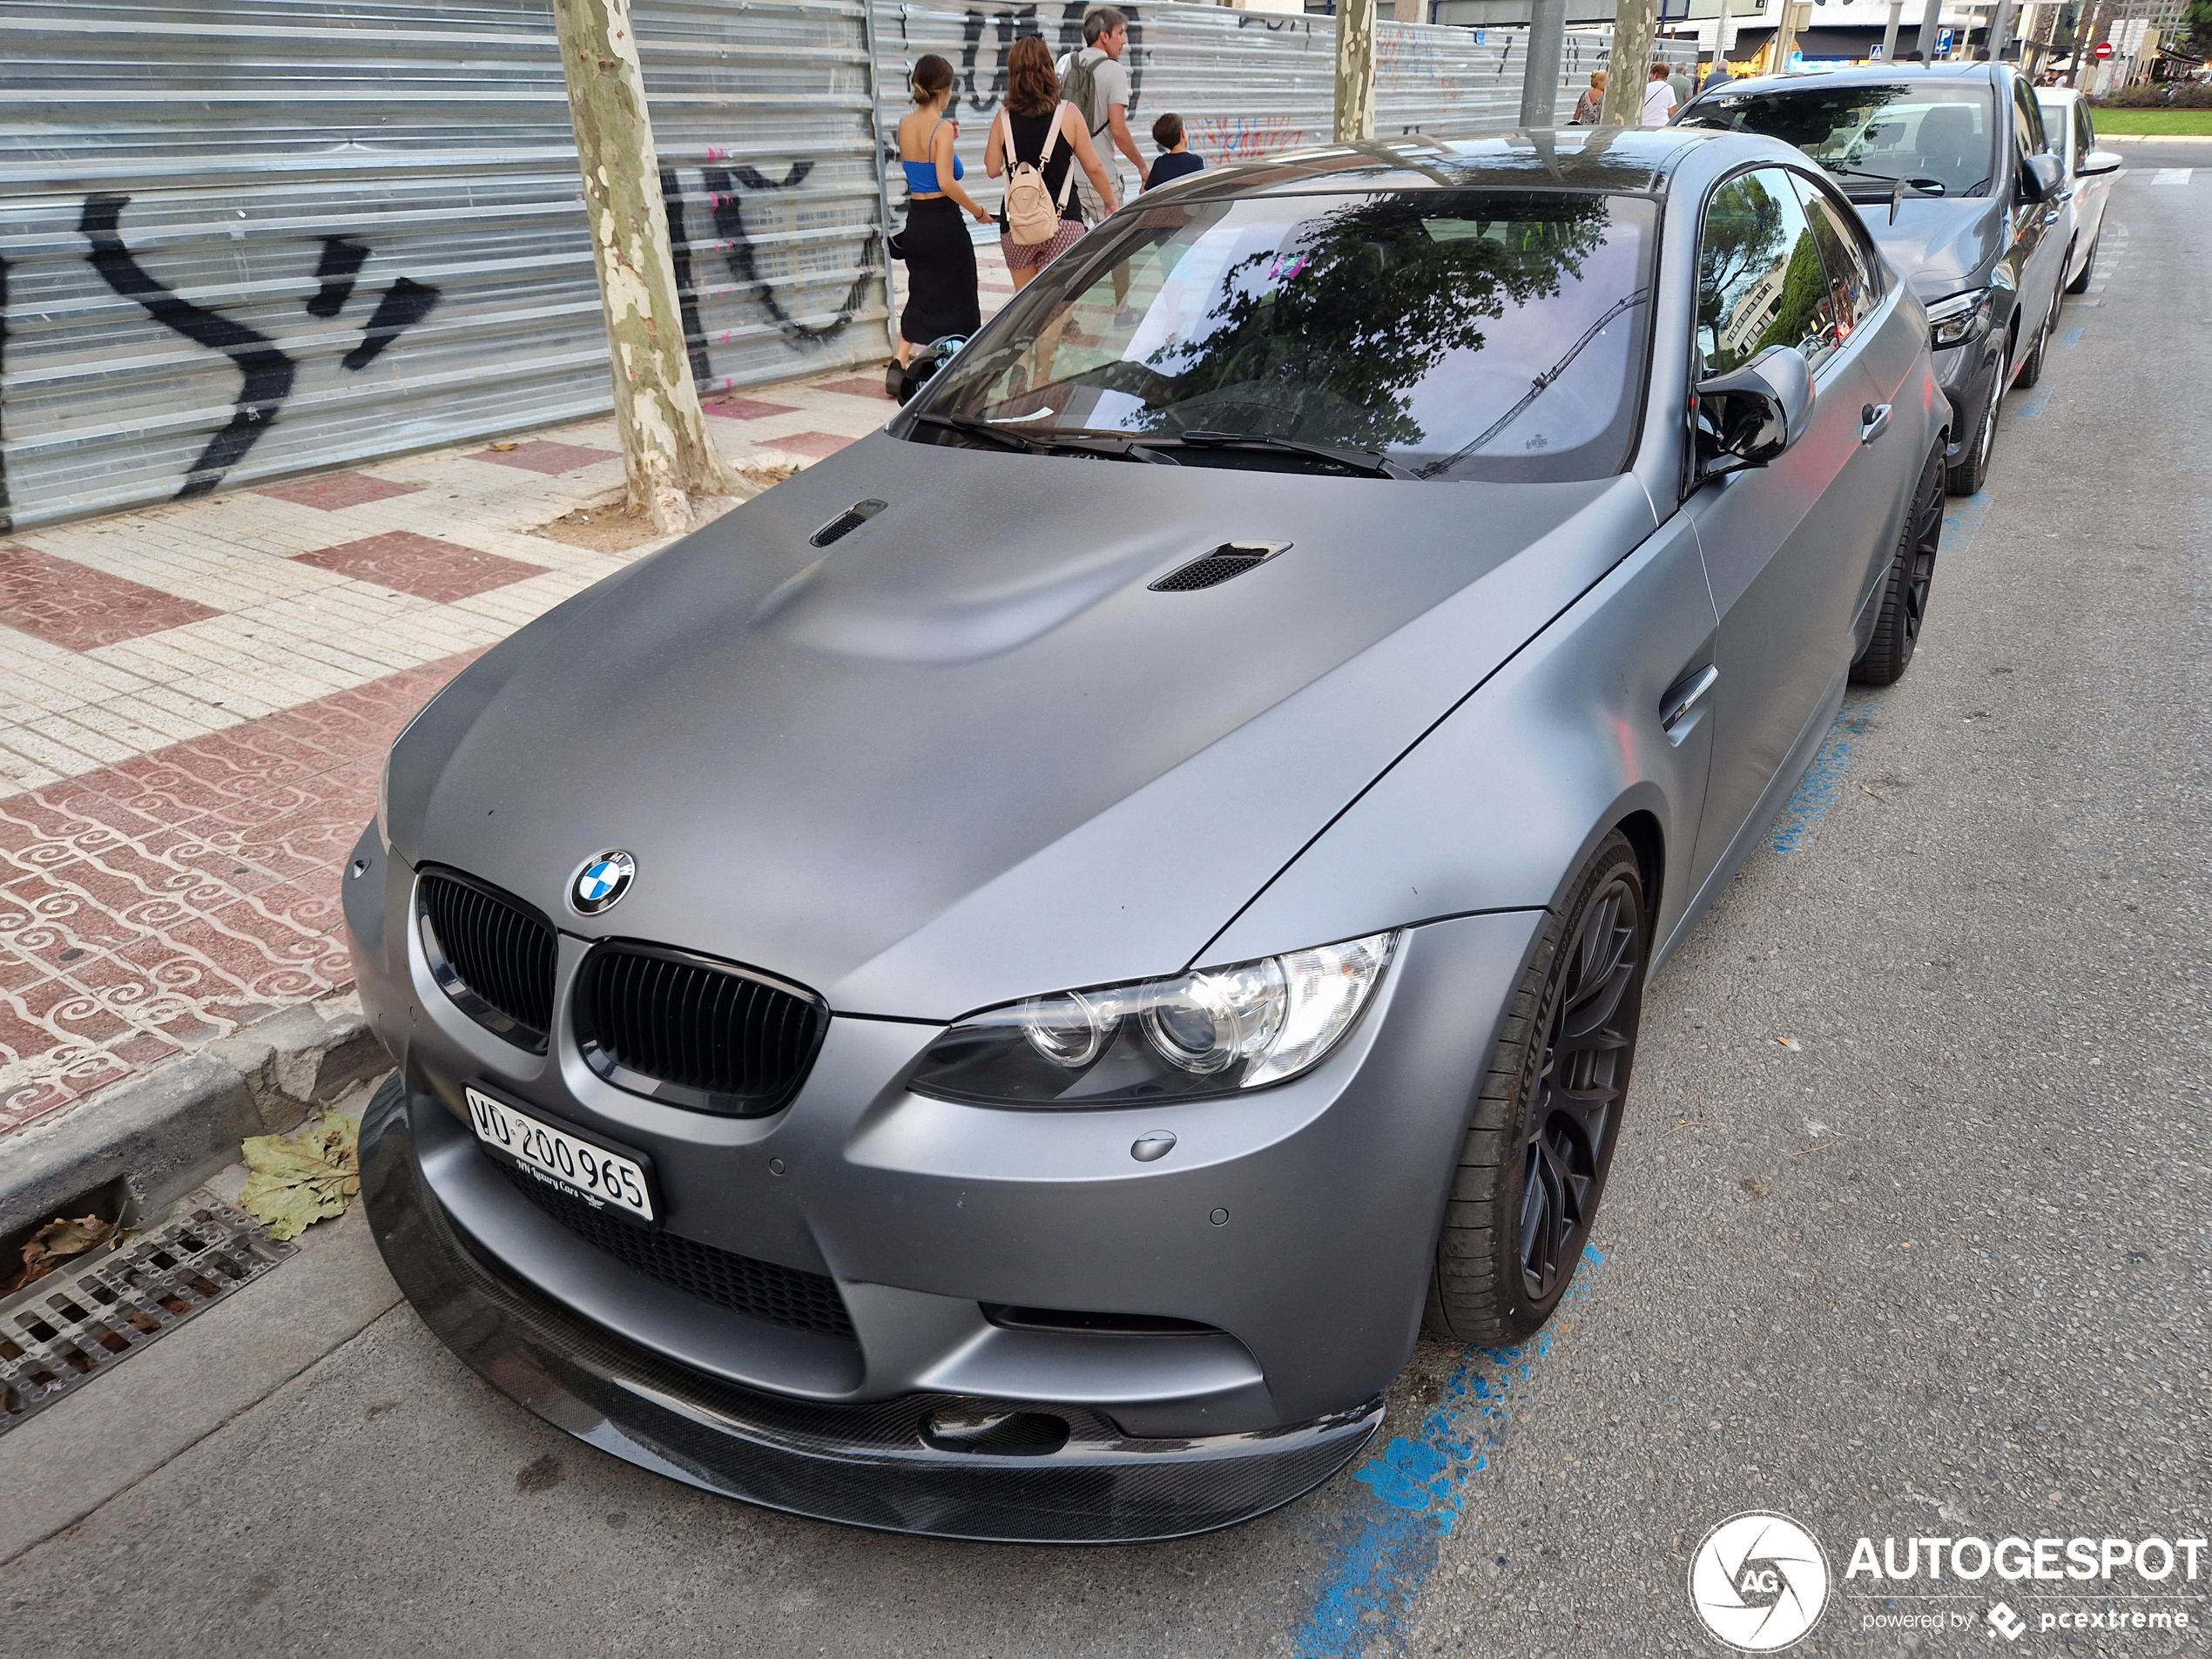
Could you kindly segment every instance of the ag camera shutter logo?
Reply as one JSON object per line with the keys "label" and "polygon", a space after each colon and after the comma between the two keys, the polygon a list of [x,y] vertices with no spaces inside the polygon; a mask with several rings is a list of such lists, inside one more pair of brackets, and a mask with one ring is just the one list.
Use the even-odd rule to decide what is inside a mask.
{"label": "ag camera shutter logo", "polygon": [[1786,1516],[1769,1512],[1747,1512],[1722,1521],[1707,1534],[1692,1556],[1689,1577],[1689,1601],[1712,1635],[1741,1652],[1777,1652],[1801,1641],[1817,1625],[1829,1598],[1831,1575],[1824,1550],[1807,1530]]}

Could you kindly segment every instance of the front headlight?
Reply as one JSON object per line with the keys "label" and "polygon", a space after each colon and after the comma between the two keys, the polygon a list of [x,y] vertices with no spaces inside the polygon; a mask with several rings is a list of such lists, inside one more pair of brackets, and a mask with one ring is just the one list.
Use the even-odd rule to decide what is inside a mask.
{"label": "front headlight", "polygon": [[1399,936],[1386,934],[1140,984],[1060,993],[974,1015],[953,1025],[925,1051],[907,1081],[909,1089],[947,1097],[1010,1105],[1078,1107],[1148,1103],[1233,1093],[1293,1078],[1318,1063],[1347,1033],[1372,995]]}
{"label": "front headlight", "polygon": [[1931,344],[1940,349],[1963,343],[1987,327],[1993,288],[1985,287],[1949,296],[1929,306],[1926,310],[1931,331]]}

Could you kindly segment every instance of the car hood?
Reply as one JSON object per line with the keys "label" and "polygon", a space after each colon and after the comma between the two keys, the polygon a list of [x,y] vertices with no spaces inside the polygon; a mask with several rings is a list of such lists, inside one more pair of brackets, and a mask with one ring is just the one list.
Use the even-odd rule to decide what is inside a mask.
{"label": "car hood", "polygon": [[1937,199],[1909,197],[1899,205],[1895,224],[1889,223],[1888,203],[1860,203],[1861,214],[1884,254],[1924,304],[1987,281],[1987,271],[2002,250],[2006,219],[2002,201],[1988,198]]}
{"label": "car hood", "polygon": [[[400,857],[455,866],[533,903],[573,934],[650,939],[744,962],[815,987],[840,1011],[939,1020],[1035,991],[1177,971],[1296,853],[1426,728],[1653,529],[1650,502],[1633,476],[1571,484],[1410,483],[982,452],[911,443],[879,433],[565,604],[479,659],[401,735],[391,763],[388,826]],[[1290,542],[1288,552],[1217,587],[1158,593],[1148,584],[1228,540]],[[637,880],[618,907],[586,919],[563,902],[579,866],[615,847],[636,857]],[[809,537],[862,497],[888,504],[825,550]]]}

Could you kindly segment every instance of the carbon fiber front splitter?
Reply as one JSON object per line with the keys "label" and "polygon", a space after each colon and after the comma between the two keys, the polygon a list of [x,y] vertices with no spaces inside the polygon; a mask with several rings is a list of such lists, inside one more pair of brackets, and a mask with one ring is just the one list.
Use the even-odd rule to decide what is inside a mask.
{"label": "carbon fiber front splitter", "polygon": [[[688,1484],[777,1510],[866,1527],[967,1540],[1033,1543],[1124,1543],[1185,1537],[1244,1521],[1290,1502],[1327,1479],[1363,1447],[1383,1420],[1381,1401],[1312,1422],[1254,1433],[1185,1440],[1130,1440],[1103,1414],[1077,1408],[923,1394],[857,1406],[824,1405],[743,1388],[674,1363],[583,1320],[512,1276],[455,1225],[420,1177],[408,1099],[396,1077],[380,1092],[363,1119],[361,1146],[364,1198],[379,1248],[399,1285],[429,1327],[484,1379],[543,1420],[610,1453]],[[1036,1453],[945,1448],[923,1438],[932,1421],[1039,1413],[1066,1425],[1066,1443]]]}

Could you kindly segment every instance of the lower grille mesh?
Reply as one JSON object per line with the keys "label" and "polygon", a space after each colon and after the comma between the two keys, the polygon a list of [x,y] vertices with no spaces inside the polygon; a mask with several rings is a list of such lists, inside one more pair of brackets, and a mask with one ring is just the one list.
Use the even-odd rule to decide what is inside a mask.
{"label": "lower grille mesh", "polygon": [[772,1324],[853,1342],[857,1339],[835,1282],[827,1277],[767,1263],[618,1220],[526,1173],[506,1159],[494,1158],[518,1190],[536,1205],[583,1239],[637,1271],[711,1304]]}

